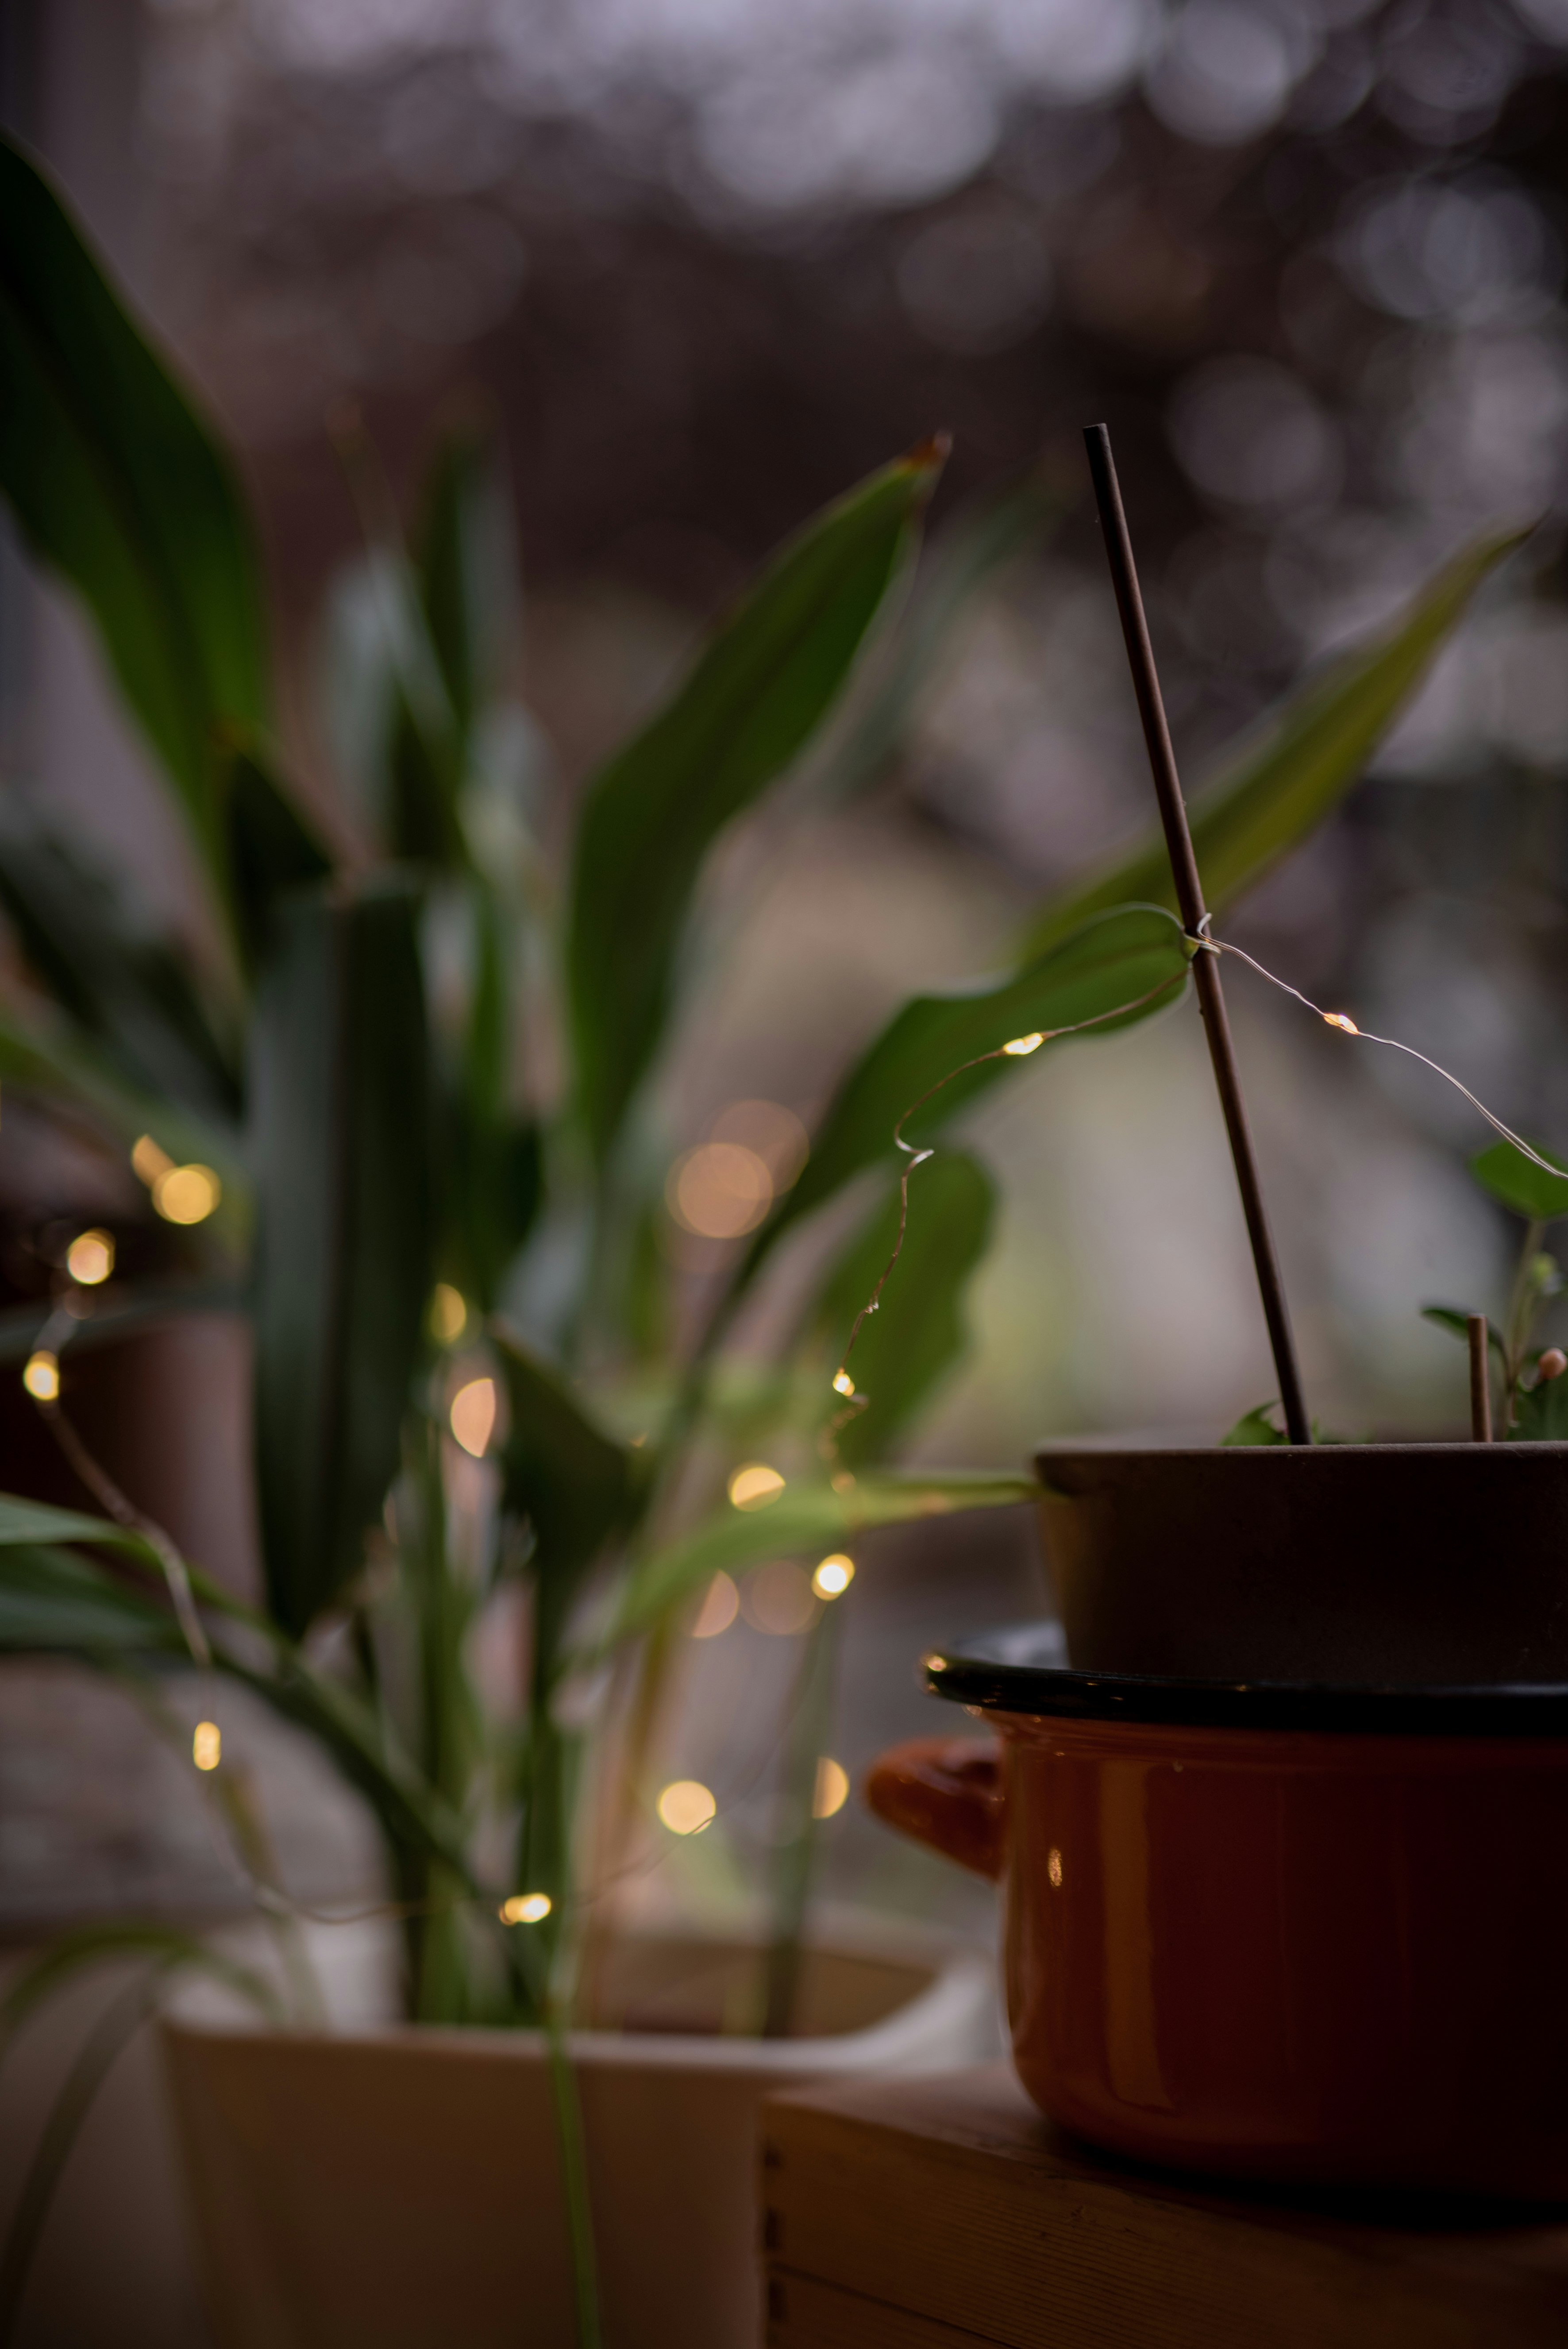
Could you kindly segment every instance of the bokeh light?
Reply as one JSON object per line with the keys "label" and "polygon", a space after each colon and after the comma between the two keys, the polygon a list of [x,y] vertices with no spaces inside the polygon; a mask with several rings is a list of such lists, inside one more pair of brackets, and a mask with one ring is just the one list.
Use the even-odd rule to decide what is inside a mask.
{"label": "bokeh light", "polygon": [[751,1463],[738,1467],[728,1478],[727,1489],[729,1501],[738,1510],[749,1511],[764,1507],[777,1499],[785,1488],[785,1479],[779,1472],[766,1464]]}
{"label": "bokeh light", "polygon": [[774,1184],[766,1162],[753,1150],[737,1143],[714,1141],[685,1153],[672,1166],[666,1184],[666,1202],[676,1221],[686,1231],[702,1237],[730,1239],[754,1229],[765,1218],[774,1195]]}
{"label": "bokeh light", "polygon": [[449,1423],[453,1436],[463,1450],[477,1459],[485,1456],[497,1421],[498,1399],[495,1380],[482,1376],[462,1385],[453,1396],[449,1410]]}
{"label": "bokeh light", "polygon": [[66,1265],[72,1278],[83,1286],[98,1286],[108,1280],[113,1273],[115,1259],[115,1245],[112,1236],[106,1230],[95,1227],[78,1234],[71,1242],[67,1251]]}
{"label": "bokeh light", "polygon": [[719,1571],[709,1582],[697,1615],[691,1627],[691,1636],[700,1640],[720,1636],[737,1619],[740,1604],[738,1589],[729,1574]]}
{"label": "bokeh light", "polygon": [[741,1593],[741,1607],[748,1622],[759,1630],[771,1635],[789,1636],[805,1630],[815,1618],[817,1607],[810,1578],[803,1568],[792,1560],[773,1560],[756,1568],[746,1578]]}
{"label": "bokeh light", "polygon": [[696,1780],[677,1780],[666,1785],[659,1795],[656,1806],[659,1818],[673,1834],[685,1837],[699,1833],[712,1822],[717,1814],[715,1796],[706,1785]]}

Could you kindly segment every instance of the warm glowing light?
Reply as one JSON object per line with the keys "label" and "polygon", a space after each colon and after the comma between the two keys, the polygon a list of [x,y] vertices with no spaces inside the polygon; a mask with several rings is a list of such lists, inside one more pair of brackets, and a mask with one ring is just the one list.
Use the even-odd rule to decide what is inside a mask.
{"label": "warm glowing light", "polygon": [[1329,1012],[1323,1014],[1326,1023],[1335,1027],[1350,1035],[1355,1036],[1360,1033],[1358,1027],[1347,1015],[1336,1012]]}
{"label": "warm glowing light", "polygon": [[741,1465],[729,1477],[727,1489],[730,1503],[740,1511],[750,1511],[763,1507],[774,1501],[785,1488],[785,1478],[767,1464],[754,1463]]}
{"label": "warm glowing light", "polygon": [[1046,1040],[1043,1031],[1036,1031],[1009,1040],[1001,1049],[1006,1055],[1016,1057],[1026,1057],[1040,1048]]}
{"label": "warm glowing light", "polygon": [[30,1355],[23,1372],[23,1383],[27,1392],[39,1402],[54,1402],[58,1396],[60,1381],[57,1356],[47,1350],[40,1350]]}
{"label": "warm glowing light", "polygon": [[747,1579],[741,1601],[748,1620],[757,1629],[770,1635],[789,1636],[807,1629],[816,1615],[816,1604],[810,1578],[802,1568],[790,1560],[776,1560],[758,1568]]}
{"label": "warm glowing light", "polygon": [[855,1568],[852,1559],[847,1554],[836,1553],[821,1558],[811,1578],[811,1588],[819,1599],[830,1600],[843,1594],[854,1578]]}
{"label": "warm glowing light", "polygon": [[134,1144],[129,1156],[133,1169],[147,1188],[151,1189],[161,1175],[172,1170],[175,1162],[147,1134],[142,1134]]}
{"label": "warm glowing light", "polygon": [[222,1756],[222,1735],[220,1726],[212,1721],[201,1721],[195,1725],[192,1740],[192,1759],[196,1769],[210,1773],[219,1767]]}
{"label": "warm glowing light", "polygon": [[735,1238],[755,1228],[765,1218],[774,1195],[774,1182],[767,1162],[754,1150],[737,1143],[712,1142],[685,1154],[671,1168],[665,1185],[666,1203],[676,1223],[689,1232],[707,1238]]}
{"label": "warm glowing light", "polygon": [[831,1382],[835,1392],[845,1397],[853,1396],[855,1390],[853,1379],[845,1369],[841,1369],[835,1374]]}
{"label": "warm glowing light", "polygon": [[666,1785],[658,1797],[656,1808],[661,1821],[673,1834],[686,1836],[701,1832],[717,1816],[717,1803],[710,1790],[699,1782],[681,1779]]}
{"label": "warm glowing light", "polygon": [[1052,1847],[1048,1852],[1047,1870],[1048,1879],[1053,1889],[1060,1889],[1063,1878],[1062,1858],[1059,1848]]}
{"label": "warm glowing light", "polygon": [[152,1184],[152,1203],[157,1213],[164,1219],[178,1226],[194,1226],[211,1215],[222,1200],[222,1183],[214,1171],[201,1164],[171,1166],[158,1174]]}
{"label": "warm glowing light", "polygon": [[72,1278],[82,1286],[96,1286],[107,1280],[113,1272],[115,1261],[115,1244],[110,1234],[99,1227],[80,1233],[70,1244],[66,1257],[67,1268]]}
{"label": "warm glowing light", "polygon": [[510,1925],[539,1923],[552,1912],[552,1903],[550,1896],[542,1892],[511,1895],[501,1904],[499,1913],[502,1921]]}
{"label": "warm glowing light", "polygon": [[727,1630],[735,1620],[739,1609],[739,1594],[736,1584],[729,1575],[721,1571],[715,1575],[707,1588],[700,1609],[691,1630],[691,1637],[705,1640],[714,1638]]}
{"label": "warm glowing light", "polygon": [[449,1283],[438,1282],[432,1293],[428,1313],[428,1325],[432,1335],[440,1344],[450,1345],[461,1336],[468,1321],[468,1308],[460,1292]]}
{"label": "warm glowing light", "polygon": [[825,1819],[835,1816],[843,1806],[850,1790],[850,1777],[841,1764],[830,1757],[820,1757],[817,1766],[812,1805],[813,1817]]}
{"label": "warm glowing light", "polygon": [[488,1377],[471,1381],[459,1389],[452,1400],[449,1412],[450,1431],[459,1445],[474,1458],[483,1457],[494,1429],[497,1413],[497,1393],[494,1381]]}
{"label": "warm glowing light", "polygon": [[718,1115],[709,1131],[711,1143],[738,1144],[759,1157],[767,1167],[775,1191],[786,1190],[796,1181],[809,1156],[810,1143],[806,1127],[795,1113],[779,1103],[759,1098],[736,1102]]}

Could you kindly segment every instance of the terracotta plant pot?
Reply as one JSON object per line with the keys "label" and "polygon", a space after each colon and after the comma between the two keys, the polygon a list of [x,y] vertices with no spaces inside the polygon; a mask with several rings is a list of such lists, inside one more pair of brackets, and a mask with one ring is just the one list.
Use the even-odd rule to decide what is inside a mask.
{"label": "terracotta plant pot", "polygon": [[[568,2349],[576,2334],[555,2126],[542,2039],[535,2033],[423,2028],[333,2037],[169,2025],[164,2044],[216,2335],[223,2349],[426,2349],[440,2342],[472,2349]],[[985,1956],[882,1934],[809,1953],[801,1989],[804,2036],[775,2042],[717,2035],[727,1998],[757,1968],[754,1946],[645,1940],[623,1952],[623,1989],[633,2029],[574,2035],[607,2349],[748,2349],[762,2337],[755,2168],[758,2107],[775,2088],[860,2071],[930,2071],[980,2059],[996,2045],[992,1967]]]}
{"label": "terracotta plant pot", "polygon": [[923,1739],[883,1757],[867,1785],[872,1806],[894,1825],[1006,1885],[1006,2003],[1023,2085],[1051,2116],[1114,2151],[1218,2175],[1568,2199],[1568,2015],[1560,1976],[1568,1928],[1568,1444],[1147,1449],[1076,1444],[1041,1453],[1042,1514],[1061,1624],[1035,1625],[926,1661],[932,1690],[993,1717],[1001,1744]]}
{"label": "terracotta plant pot", "polygon": [[1015,2064],[1033,2100],[1060,2124],[1119,2154],[1225,2177],[1568,2199],[1568,2016],[1561,1971],[1568,1937],[1568,1690],[1388,1692],[1232,1686],[1075,1673],[1059,1666],[1060,1639],[1047,1626],[928,1661],[933,1690],[994,1716],[1001,1745],[943,1738],[916,1741],[882,1757],[867,1785],[879,1815],[963,1863],[1005,1880],[1006,1995]]}

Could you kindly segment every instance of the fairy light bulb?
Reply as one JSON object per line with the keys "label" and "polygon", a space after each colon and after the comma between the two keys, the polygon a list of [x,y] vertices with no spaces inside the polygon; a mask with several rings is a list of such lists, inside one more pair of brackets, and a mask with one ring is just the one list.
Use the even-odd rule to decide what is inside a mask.
{"label": "fairy light bulb", "polygon": [[113,1273],[115,1262],[115,1245],[112,1236],[106,1230],[97,1227],[79,1233],[67,1249],[66,1267],[72,1279],[83,1286],[97,1286],[106,1281]]}
{"label": "fairy light bulb", "polygon": [[854,1562],[846,1553],[833,1553],[821,1559],[811,1577],[811,1588],[817,1598],[825,1600],[831,1600],[842,1595],[848,1588],[855,1575]]}
{"label": "fairy light bulb", "polygon": [[192,1738],[192,1761],[198,1771],[208,1773],[218,1769],[222,1757],[222,1733],[219,1724],[211,1721],[201,1721],[196,1724]]}
{"label": "fairy light bulb", "polygon": [[1336,1028],[1351,1036],[1359,1035],[1360,1031],[1357,1024],[1346,1014],[1336,1012],[1325,1012],[1323,1017],[1326,1024]]}
{"label": "fairy light bulb", "polygon": [[46,1350],[34,1351],[27,1361],[22,1375],[26,1390],[36,1401],[53,1403],[58,1397],[60,1382],[57,1355]]}
{"label": "fairy light bulb", "polygon": [[836,1373],[831,1382],[834,1391],[842,1396],[851,1397],[855,1393],[855,1385],[852,1378],[847,1370],[841,1368]]}
{"label": "fairy light bulb", "polygon": [[1046,1040],[1043,1031],[1034,1031],[1012,1039],[1004,1044],[1001,1050],[1007,1056],[1019,1058],[1028,1056],[1040,1048]]}
{"label": "fairy light bulb", "polygon": [[509,1925],[539,1923],[551,1914],[553,1904],[550,1896],[542,1892],[511,1895],[501,1904],[499,1912],[501,1920]]}

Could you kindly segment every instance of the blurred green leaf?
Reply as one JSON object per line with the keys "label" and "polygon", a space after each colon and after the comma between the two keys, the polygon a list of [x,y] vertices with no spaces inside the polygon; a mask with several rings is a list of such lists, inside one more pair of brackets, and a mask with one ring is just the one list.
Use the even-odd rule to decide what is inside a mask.
{"label": "blurred green leaf", "polygon": [[253,1106],[258,1229],[255,1286],[257,1480],[269,1597],[279,1623],[297,1638],[359,1568],[366,1527],[378,1517],[399,1459],[399,1433],[421,1345],[434,1250],[428,1050],[414,895],[395,879],[348,894],[315,894],[292,901],[280,916],[272,957],[260,980],[254,1026]]}
{"label": "blurred green leaf", "polygon": [[[903,1243],[876,1311],[862,1323],[849,1365],[865,1408],[846,1420],[837,1437],[839,1457],[852,1469],[884,1456],[964,1350],[967,1336],[963,1311],[965,1289],[989,1243],[995,1189],[984,1166],[965,1153],[944,1150],[914,1172],[910,1181],[908,1222]],[[879,1205],[830,1269],[820,1295],[817,1314],[841,1362],[856,1316],[866,1304],[888,1264],[898,1233],[900,1201],[897,1186]]]}
{"label": "blurred green leaf", "polygon": [[0,793],[0,900],[34,975],[127,1083],[151,1096],[161,1096],[206,1119],[228,1124],[239,1116],[240,1086],[233,1057],[213,1030],[184,957],[129,918],[114,886],[48,821],[28,796],[13,789]]}
{"label": "blurred green leaf", "polygon": [[247,968],[253,974],[263,957],[279,903],[293,890],[329,877],[334,861],[318,835],[253,746],[231,737],[218,746],[225,828],[238,941]]}
{"label": "blurred green leaf", "polygon": [[[1138,1007],[1088,1032],[1102,1035],[1151,1015],[1178,999],[1186,986],[1189,955],[1176,917],[1154,906],[1128,906],[1093,917],[1042,956],[1005,978],[943,994],[916,997],[904,1005],[842,1081],[824,1117],[802,1175],[757,1236],[738,1271],[731,1295],[739,1294],[781,1235],[870,1164],[893,1161],[893,1126],[931,1087],[972,1058],[994,1051],[1015,1036],[1065,1027],[1135,1003]],[[1006,1058],[987,1060],[944,1086],[907,1127],[905,1140],[923,1143],[991,1085],[1037,1061]]]}
{"label": "blurred green leaf", "polygon": [[1279,1410],[1278,1402],[1272,1400],[1244,1413],[1221,1439],[1222,1446],[1250,1446],[1284,1444],[1288,1442],[1287,1433],[1277,1423],[1274,1415]]}
{"label": "blurred green leaf", "polygon": [[266,719],[267,653],[260,570],[246,507],[227,456],[109,286],[73,222],[46,181],[10,140],[0,141],[0,481],[32,553],[69,582],[89,607],[119,685],[171,778],[207,867],[227,905],[226,857],[211,760],[214,732],[224,724],[260,725]]}
{"label": "blurred green leaf", "polygon": [[[1507,1140],[1501,1140],[1474,1156],[1470,1163],[1471,1174],[1494,1198],[1528,1220],[1548,1222],[1568,1213],[1568,1167],[1559,1178],[1545,1173]],[[1554,1164],[1562,1164],[1555,1152],[1533,1143]]]}
{"label": "blurred green leaf", "polygon": [[10,1981],[0,2002],[0,2053],[30,2015],[84,1971],[108,1961],[139,1956],[162,1960],[202,1972],[246,2000],[271,2022],[281,2024],[286,2019],[278,1994],[267,1979],[178,1929],[150,1920],[116,1919],[79,1925],[57,1935],[30,1959]]}
{"label": "blurred green leaf", "polygon": [[485,703],[498,689],[515,628],[520,602],[511,502],[494,433],[464,422],[444,433],[426,479],[422,515],[414,552],[425,623],[459,735],[466,742]]}
{"label": "blurred green leaf", "polygon": [[863,702],[821,767],[821,788],[830,797],[846,798],[874,784],[899,752],[924,698],[932,688],[953,636],[984,589],[1012,564],[1047,537],[1062,515],[1062,501],[1039,473],[1032,472],[967,503],[934,533],[918,569],[906,608],[898,616]]}
{"label": "blurred green leaf", "polygon": [[[1468,1315],[1467,1309],[1431,1304],[1420,1308],[1421,1318],[1444,1330],[1468,1346]],[[1501,1361],[1506,1361],[1506,1350],[1500,1332],[1489,1319],[1488,1327],[1489,1346]]]}
{"label": "blurred green leaf", "polygon": [[[1568,1441],[1568,1375],[1559,1374],[1556,1378],[1518,1390],[1515,1398],[1515,1423],[1506,1431],[1507,1441],[1546,1442]],[[1539,1351],[1530,1358],[1532,1370],[1539,1364]]]}
{"label": "blurred green leaf", "polygon": [[646,1630],[696,1592],[720,1570],[734,1575],[769,1560],[820,1548],[851,1547],[859,1535],[881,1526],[974,1508],[1010,1506],[1037,1499],[1039,1488],[1029,1479],[978,1473],[936,1472],[905,1477],[861,1477],[841,1493],[827,1485],[789,1486],[770,1506],[743,1512],[727,1505],[689,1536],[640,1562],[628,1576],[603,1636],[593,1645],[596,1654]]}
{"label": "blurred green leaf", "polygon": [[604,1433],[564,1376],[531,1353],[518,1336],[501,1325],[491,1325],[507,1391],[511,1426],[501,1452],[504,1506],[530,1522],[537,1543],[532,1569],[539,1587],[535,1636],[541,1654],[553,1659],[560,1630],[581,1574],[612,1534],[629,1522],[642,1481],[636,1454]]}
{"label": "blurred green leaf", "polygon": [[902,574],[941,459],[926,449],[880,471],[814,520],[783,549],[731,616],[711,637],[687,678],[655,718],[599,772],[589,791],[578,835],[570,894],[567,983],[582,1107],[595,1157],[607,1159],[631,1097],[655,1055],[670,1009],[679,945],[698,873],[715,837],[792,763],[840,692],[888,590]]}
{"label": "blurred green leaf", "polygon": [[[181,1655],[185,1649],[174,1617],[98,1566],[62,1548],[26,1544],[15,1537],[0,1536],[5,1546],[0,1549],[0,1650],[15,1652],[69,1654],[162,1651]],[[97,1532],[81,1537],[101,1539]]]}
{"label": "blurred green leaf", "polygon": [[[1322,823],[1363,771],[1378,744],[1422,681],[1435,656],[1462,617],[1477,587],[1527,533],[1511,532],[1480,537],[1439,569],[1394,626],[1342,656],[1304,685],[1228,754],[1217,777],[1191,796],[1188,814],[1209,908],[1218,914]],[[1163,834],[1153,826],[1137,849],[1047,902],[1026,932],[1026,951],[1037,955],[1076,927],[1088,915],[1131,899],[1174,905],[1174,891]]]}

